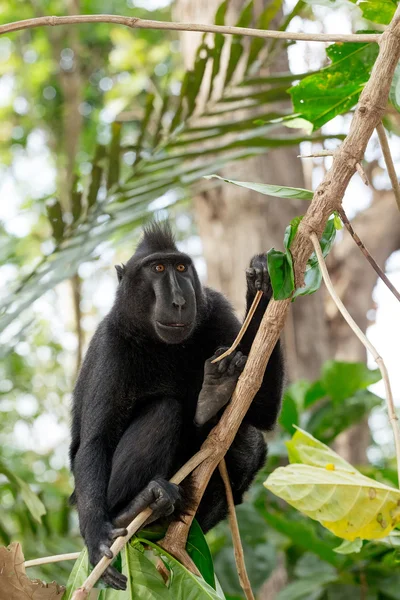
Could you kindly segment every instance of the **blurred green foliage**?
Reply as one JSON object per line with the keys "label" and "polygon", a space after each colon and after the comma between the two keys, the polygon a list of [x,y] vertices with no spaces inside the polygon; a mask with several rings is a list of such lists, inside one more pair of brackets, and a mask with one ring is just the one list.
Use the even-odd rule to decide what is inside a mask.
{"label": "blurred green foliage", "polygon": [[[4,187],[0,241],[2,297],[10,300],[8,307],[12,311],[23,287],[31,283],[34,291],[18,308],[27,312],[26,320],[12,319],[0,355],[0,464],[7,466],[0,475],[0,542],[6,544],[13,540],[21,541],[26,559],[82,549],[76,515],[67,502],[72,488],[67,459],[70,396],[75,376],[76,334],[67,284],[53,288],[82,262],[79,274],[82,280],[81,315],[84,337],[88,337],[107,308],[100,298],[116,284],[109,274],[110,261],[126,257],[133,245],[144,214],[175,215],[181,244],[198,241],[187,201],[189,185],[220,166],[212,152],[218,151],[222,165],[231,150],[239,157],[310,138],[307,134],[274,136],[276,127],[293,114],[271,112],[271,102],[288,99],[287,87],[298,78],[289,72],[259,78],[256,59],[263,46],[259,39],[252,41],[244,79],[228,89],[218,108],[222,115],[244,99],[261,112],[256,124],[252,116],[190,127],[205,66],[204,46],[194,71],[183,71],[178,34],[153,30],[136,30],[134,34],[121,26],[102,24],[65,27],[27,30],[0,37],[0,177]],[[334,442],[338,434],[371,413],[381,400],[366,389],[377,377],[362,366],[328,362],[317,382],[298,381],[286,390],[279,434],[271,441],[268,464],[248,493],[247,503],[237,509],[251,582],[257,592],[270,573],[280,564],[286,565],[289,583],[279,600],[311,599],[336,600],[350,595],[370,600],[400,599],[400,577],[397,573],[399,538],[394,534],[382,543],[367,543],[358,555],[337,555],[338,539],[266,492],[261,483],[275,467],[286,464],[284,441],[292,432],[294,424],[300,424],[326,443]],[[84,83],[78,111],[83,120],[75,163],[72,208],[64,205],[62,175],[67,165],[64,124],[66,97],[61,81],[74,74],[74,59],[78,59]],[[243,598],[236,574],[229,529],[224,522],[207,535],[214,557],[216,573],[229,600]],[[2,23],[48,14],[65,15],[67,6],[63,0],[0,0]],[[170,21],[170,7],[150,11],[123,0],[81,0],[81,13],[109,13]],[[51,285],[52,263],[47,260],[73,228],[79,233],[82,225],[86,226],[85,248],[77,236],[74,256],[66,255]],[[93,242],[108,215],[101,204],[118,179],[129,184],[117,197],[110,194],[110,213],[121,210],[121,201],[128,201],[125,215]],[[67,562],[29,569],[29,575],[65,583],[73,565]],[[28,485],[47,509],[39,524],[27,506],[18,481],[7,476],[7,469]],[[376,448],[378,459],[364,471],[367,475],[394,484],[396,472]],[[212,60],[213,88],[225,39],[216,35]],[[243,47],[235,37],[228,75],[230,81]],[[118,256],[102,244],[105,239],[129,240]],[[281,6],[279,1],[271,4],[259,23],[265,28]],[[345,102],[346,87],[339,98],[341,109],[330,113],[330,117],[349,109],[354,102]],[[138,214],[134,209],[138,197],[140,168],[144,198]],[[40,286],[31,280],[39,264],[46,266]],[[373,61],[368,51],[362,67],[362,84]],[[319,118],[310,95],[310,120],[317,126]],[[216,22],[224,23],[225,3],[218,10]],[[213,146],[204,152],[199,146],[207,136]],[[317,81],[299,76],[311,90]],[[249,18],[247,6],[239,20],[244,25]],[[97,210],[93,222],[86,219],[92,207]],[[174,184],[175,197],[164,196]],[[166,152],[165,130],[171,145]],[[112,125],[118,115],[123,126]],[[178,197],[182,205],[171,208]],[[80,201],[87,192],[87,205]],[[233,133],[235,142],[225,142]],[[142,123],[148,121],[149,135]]]}

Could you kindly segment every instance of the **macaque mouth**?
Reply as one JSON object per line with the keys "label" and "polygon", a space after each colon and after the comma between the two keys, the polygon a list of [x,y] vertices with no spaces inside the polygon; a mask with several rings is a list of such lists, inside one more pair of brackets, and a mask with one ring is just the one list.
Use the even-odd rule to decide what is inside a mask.
{"label": "macaque mouth", "polygon": [[157,320],[157,324],[163,327],[174,328],[183,328],[187,327],[187,325],[182,323],[162,323],[158,321]]}

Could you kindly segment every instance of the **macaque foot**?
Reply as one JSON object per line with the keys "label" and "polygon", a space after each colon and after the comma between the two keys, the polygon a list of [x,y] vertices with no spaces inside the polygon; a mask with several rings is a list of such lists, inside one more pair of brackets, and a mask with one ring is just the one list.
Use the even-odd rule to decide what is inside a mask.
{"label": "macaque foot", "polygon": [[[127,530],[124,528],[115,528],[111,523],[106,521],[99,527],[97,525],[92,537],[89,533],[85,535],[86,542],[88,547],[90,563],[94,566],[105,556],[110,559],[115,558],[110,548],[116,538],[127,535]],[[109,586],[117,590],[125,590],[127,585],[127,578],[116,569],[110,565],[105,571],[102,576],[102,580]]]}
{"label": "macaque foot", "polygon": [[195,425],[203,425],[219,412],[219,410],[229,402],[236,386],[237,381],[245,366],[247,359],[240,351],[235,351],[218,362],[214,363],[212,361],[225,352],[228,348],[224,347],[217,350],[213,356],[205,362],[203,385],[199,395],[195,417]]}
{"label": "macaque foot", "polygon": [[179,486],[161,478],[158,478],[151,481],[128,505],[114,520],[114,525],[118,527],[125,527],[141,512],[148,507],[152,509],[153,513],[147,520],[144,525],[147,525],[160,518],[171,515],[174,511],[181,498],[181,494]]}

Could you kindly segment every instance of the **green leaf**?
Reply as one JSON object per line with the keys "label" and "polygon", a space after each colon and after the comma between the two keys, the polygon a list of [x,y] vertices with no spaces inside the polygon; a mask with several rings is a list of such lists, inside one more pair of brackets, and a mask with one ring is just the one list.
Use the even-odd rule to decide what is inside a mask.
{"label": "green leaf", "polygon": [[326,391],[320,380],[315,381],[317,382],[312,383],[306,391],[304,398],[304,408],[308,408],[314,404],[314,403],[323,398],[327,395]]}
{"label": "green leaf", "polygon": [[186,98],[188,107],[187,117],[191,116],[196,106],[197,97],[202,84],[206,66],[210,56],[210,50],[206,43],[202,43],[197,50],[194,68],[189,72],[189,76],[186,94]]}
{"label": "green leaf", "polygon": [[[222,596],[202,579],[194,575],[184,567],[173,557],[163,549],[152,542],[138,538],[138,541],[141,541],[152,548],[155,553],[160,556],[172,573],[169,588],[164,588],[170,592],[170,596],[164,596],[175,600],[220,600]],[[135,600],[149,600],[144,596],[134,596]]]}
{"label": "green leaf", "polygon": [[295,428],[294,426],[299,424],[299,415],[298,411],[297,406],[292,396],[286,391],[283,398],[283,402],[281,412],[279,418],[279,423],[286,431],[292,435],[295,433]]}
{"label": "green leaf", "polygon": [[343,362],[330,360],[325,362],[322,369],[322,373],[321,382],[327,393],[335,403],[339,403],[343,400],[355,394],[357,390],[365,389],[369,386],[381,380],[381,374],[379,369],[370,370],[364,363],[358,362],[359,363]]}
{"label": "green leaf", "polygon": [[77,187],[78,185],[78,179],[76,176],[74,179],[71,195],[71,200],[73,220],[74,224],[78,220],[81,215],[82,211],[82,192],[78,191]]}
{"label": "green leaf", "polygon": [[313,412],[307,424],[307,428],[310,433],[325,443],[330,443],[342,432],[361,421],[370,414],[371,410],[376,407],[382,405],[383,400],[379,397],[366,390],[358,390],[354,395],[343,400],[340,404],[336,405],[329,401],[325,402]]}
{"label": "green leaf", "polygon": [[119,179],[120,167],[120,157],[121,135],[121,123],[115,121],[112,125],[112,136],[109,149],[109,165],[107,177],[107,190],[108,190],[118,183]]}
{"label": "green leaf", "polygon": [[38,522],[41,523],[42,521],[41,517],[46,513],[45,507],[39,498],[31,489],[28,484],[10,470],[4,463],[0,462],[0,473],[6,476],[9,481],[16,487],[33,518]]}
{"label": "green leaf", "polygon": [[[213,63],[211,76],[210,81],[209,98],[211,98],[213,90],[214,81],[220,70],[221,62],[221,54],[225,41],[225,37],[221,34],[215,34],[214,36]],[[215,24],[220,26],[225,24],[225,19],[226,11],[228,6],[229,0],[226,0],[220,4],[216,12],[214,22]]]}
{"label": "green leaf", "polygon": [[89,208],[93,206],[96,202],[99,188],[100,188],[103,173],[104,169],[101,163],[104,162],[106,155],[106,148],[102,145],[97,145],[93,161],[91,176],[88,192],[87,201]]}
{"label": "green leaf", "polygon": [[287,251],[288,250],[289,250],[294,239],[301,221],[303,218],[303,216],[299,216],[291,220],[290,224],[286,227],[284,237],[284,245]]}
{"label": "green leaf", "polygon": [[337,578],[337,574],[331,574],[323,573],[321,574],[316,574],[311,578],[302,579],[289,584],[276,596],[276,600],[312,600],[318,598],[324,587],[328,583],[333,581]]}
{"label": "green leaf", "polygon": [[400,490],[388,486],[364,476],[329,448],[305,432],[299,429],[291,441],[287,443],[290,459],[303,464],[294,464],[276,469],[264,483],[265,487],[287,502],[302,513],[319,522],[337,536],[353,542],[357,537],[363,539],[378,539],[386,536],[400,521]]}
{"label": "green leaf", "polygon": [[372,22],[386,25],[389,24],[393,17],[398,3],[391,0],[363,0],[357,4],[362,12],[364,18]]}
{"label": "green leaf", "polygon": [[344,227],[343,226],[342,222],[339,215],[335,210],[334,215],[334,225],[336,230],[340,230]]}
{"label": "green leaf", "polygon": [[[230,54],[226,71],[224,86],[227,87],[231,81],[233,75],[244,51],[243,36],[239,35],[232,35]],[[250,0],[248,3],[243,9],[235,26],[238,27],[248,27],[251,25],[253,13],[253,0]]]}
{"label": "green leaf", "polygon": [[400,61],[396,67],[391,85],[389,96],[391,102],[396,110],[400,113]]}
{"label": "green leaf", "polygon": [[334,552],[341,554],[347,554],[358,553],[362,550],[363,542],[360,538],[356,538],[354,541],[350,541],[344,540],[338,547],[334,549]]}
{"label": "green leaf", "polygon": [[189,555],[199,570],[204,579],[211,587],[216,588],[215,581],[214,568],[211,553],[204,535],[201,528],[196,519],[194,519],[189,532],[186,548]]}
{"label": "green leaf", "polygon": [[282,300],[291,296],[294,289],[294,276],[292,260],[290,251],[284,253],[273,248],[267,252],[267,264],[273,290],[273,296],[275,300]]}
{"label": "green leaf", "polygon": [[280,186],[251,182],[245,182],[228,179],[213,174],[205,177],[205,179],[209,179],[216,178],[226,182],[258,192],[262,194],[281,198],[311,200],[313,197],[313,192],[305,189]]}
{"label": "green leaf", "polygon": [[[297,289],[294,294],[293,298],[300,296],[312,294],[319,289],[322,279],[322,275],[320,271],[318,261],[318,260],[314,251],[307,263],[304,278],[304,286]],[[327,223],[322,236],[319,242],[323,256],[326,257],[332,247],[336,234],[335,224],[333,219],[329,219]]]}
{"label": "green leaf", "polygon": [[[268,30],[272,20],[276,16],[280,9],[282,4],[282,0],[273,0],[268,3],[266,7],[261,14],[257,21],[256,26],[257,29],[261,29]],[[266,40],[261,38],[251,38],[249,53],[246,70],[256,61],[262,48],[266,45]]]}
{"label": "green leaf", "polygon": [[334,553],[334,542],[322,540],[316,533],[315,529],[316,525],[310,521],[300,520],[295,520],[287,515],[282,516],[279,512],[272,511],[268,506],[268,510],[263,508],[262,513],[268,524],[291,540],[294,545],[313,553],[323,560],[335,566],[339,566],[339,559]]}
{"label": "green leaf", "polygon": [[351,464],[335,453],[327,446],[315,438],[309,433],[296,426],[296,432],[292,439],[286,443],[290,463],[302,463],[308,465],[325,468],[327,464],[332,464],[336,467],[346,470],[353,473],[356,471]]}
{"label": "green leaf", "polygon": [[64,234],[65,226],[63,220],[63,215],[61,205],[56,199],[46,204],[47,213],[50,224],[52,228],[52,232],[55,239],[59,243],[62,239]]}
{"label": "green leaf", "polygon": [[357,43],[350,42],[333,44],[327,48],[326,53],[333,63],[318,73],[305,78],[289,90],[292,97],[294,112],[300,113],[302,117],[314,124],[314,130],[319,128],[339,114],[343,114],[355,105],[364,86],[369,79],[371,70],[378,54],[378,45],[374,43]]}
{"label": "green leaf", "polygon": [[72,570],[70,574],[62,600],[71,600],[72,597],[76,589],[78,589],[85,581],[89,574],[89,563],[87,550],[86,548],[81,551],[79,556],[75,562]]}

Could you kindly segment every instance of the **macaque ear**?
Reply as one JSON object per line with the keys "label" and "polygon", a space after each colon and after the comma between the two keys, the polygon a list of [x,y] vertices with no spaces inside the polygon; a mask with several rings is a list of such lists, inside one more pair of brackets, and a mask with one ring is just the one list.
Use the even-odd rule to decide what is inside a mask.
{"label": "macaque ear", "polygon": [[118,282],[121,282],[123,275],[125,274],[126,268],[124,264],[120,265],[115,265],[115,268],[117,272]]}

